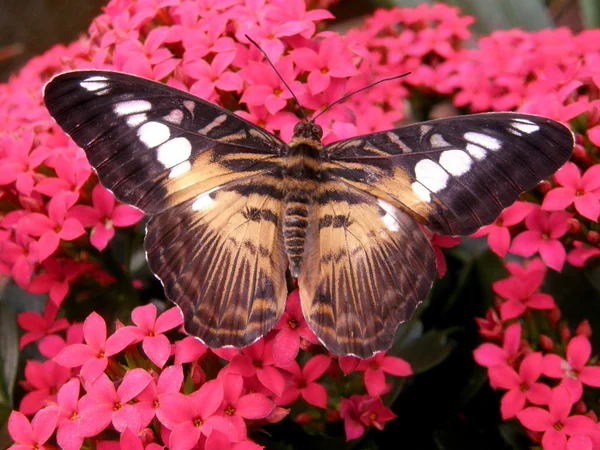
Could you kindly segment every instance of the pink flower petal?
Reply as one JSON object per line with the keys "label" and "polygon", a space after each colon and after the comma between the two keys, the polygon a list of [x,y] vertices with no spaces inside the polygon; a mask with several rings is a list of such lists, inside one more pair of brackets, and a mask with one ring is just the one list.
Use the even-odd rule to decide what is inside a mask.
{"label": "pink flower petal", "polygon": [[190,421],[179,424],[171,433],[169,439],[169,450],[189,450],[194,447],[200,438],[201,432],[200,428],[193,425],[191,421]]}
{"label": "pink flower petal", "polygon": [[331,79],[329,75],[323,74],[319,71],[314,71],[309,74],[308,79],[308,87],[312,95],[318,94],[326,90],[330,83]]}
{"label": "pink flower petal", "polygon": [[36,437],[35,437],[30,423],[26,416],[20,412],[16,411],[12,411],[8,421],[8,431],[16,443],[33,447],[36,443]]}
{"label": "pink flower petal", "polygon": [[576,210],[583,216],[593,221],[597,221],[598,217],[600,214],[600,194],[587,193],[580,197],[576,197],[574,202]]}
{"label": "pink flower petal", "polygon": [[115,227],[128,227],[136,224],[144,217],[144,213],[130,206],[126,205],[118,205],[114,210],[112,214],[111,219]]}
{"label": "pink flower petal", "polygon": [[567,443],[566,450],[593,450],[593,443],[589,436],[577,435],[570,438]]}
{"label": "pink flower petal", "polygon": [[482,366],[487,368],[493,367],[497,365],[501,365],[506,364],[506,354],[501,348],[496,345],[489,343],[484,343],[474,350],[474,358],[477,363]]}
{"label": "pink flower petal", "polygon": [[542,363],[542,373],[546,376],[553,378],[562,378],[564,374],[564,370],[562,367],[564,360],[556,354],[548,354],[544,356]]}
{"label": "pink flower petal", "polygon": [[86,319],[83,326],[83,330],[85,342],[89,345],[89,347],[97,351],[101,351],[104,350],[106,339],[106,324],[103,318],[95,312],[92,312]]}
{"label": "pink flower petal", "polygon": [[380,364],[380,369],[385,372],[392,375],[399,376],[408,376],[412,374],[412,370],[409,363],[400,358],[391,356],[385,356]]}
{"label": "pink flower petal", "polygon": [[517,413],[521,411],[525,405],[526,398],[523,392],[517,387],[510,390],[502,397],[501,402],[501,412],[503,420],[506,420],[515,417]]}
{"label": "pink flower petal", "polygon": [[82,367],[80,372],[87,382],[91,383],[95,381],[100,375],[102,375],[108,364],[107,358],[100,358],[94,357],[85,362]]}
{"label": "pink flower petal", "polygon": [[77,220],[73,218],[69,218],[64,221],[60,234],[60,238],[67,241],[73,240],[84,234],[85,234],[85,230],[81,223]]}
{"label": "pink flower petal", "polygon": [[569,417],[566,417],[563,421],[564,427],[562,431],[566,434],[570,436],[578,434],[588,434],[595,431],[595,422],[587,416],[579,415],[573,415]]}
{"label": "pink flower petal", "polygon": [[128,327],[124,327],[116,330],[114,334],[109,337],[106,341],[106,350],[105,352],[106,356],[111,356],[120,352],[129,345],[136,339],[135,333],[131,331]]}
{"label": "pink flower petal", "polygon": [[157,312],[156,306],[151,303],[135,308],[132,312],[131,316],[134,324],[146,332],[152,331],[156,320]]}
{"label": "pink flower petal", "polygon": [[215,413],[223,399],[223,386],[221,380],[217,379],[205,382],[200,389],[189,396],[190,399],[195,403],[198,410],[203,418],[206,418]]}
{"label": "pink flower petal", "polygon": [[567,439],[563,431],[559,431],[552,428],[547,430],[544,434],[542,438],[542,445],[544,450],[566,450]]}
{"label": "pink flower petal", "polygon": [[385,380],[385,376],[383,372],[378,370],[374,370],[369,368],[364,372],[364,383],[368,393],[372,396],[379,396],[386,392],[388,388]]}
{"label": "pink flower petal", "polygon": [[273,349],[273,356],[278,365],[283,367],[291,363],[296,357],[298,355],[300,340],[299,336],[297,332],[288,328],[282,328],[277,334],[274,340]]}
{"label": "pink flower petal", "polygon": [[583,336],[574,336],[570,341],[567,347],[567,351],[566,353],[567,359],[572,367],[578,370],[584,367],[587,362],[590,358],[592,353],[592,348],[590,342],[587,337]]}
{"label": "pink flower petal", "polygon": [[308,384],[305,388],[301,390],[301,394],[304,399],[308,403],[314,406],[322,408],[327,408],[327,392],[325,388],[321,385],[315,382]]}
{"label": "pink flower petal", "polygon": [[183,324],[183,318],[180,308],[174,307],[167,310],[160,315],[156,321],[155,325],[155,333],[163,333],[179,326]]}
{"label": "pink flower petal", "polygon": [[542,209],[552,211],[558,211],[563,210],[571,204],[575,199],[575,191],[570,188],[556,188],[549,191],[546,195],[543,201],[542,205]]}
{"label": "pink flower petal", "polygon": [[328,368],[331,362],[331,358],[325,355],[316,355],[306,362],[302,370],[304,380],[307,382],[311,382],[316,380],[322,376]]}
{"label": "pink flower petal", "polygon": [[165,335],[161,334],[154,336],[148,336],[144,338],[142,346],[145,353],[152,362],[160,368],[162,368],[170,356],[171,352],[171,344]]}
{"label": "pink flower petal", "polygon": [[490,232],[488,236],[488,243],[491,249],[499,256],[503,258],[505,257],[507,253],[510,246],[510,233],[507,228],[501,227],[491,226]]}
{"label": "pink flower petal", "polygon": [[92,229],[90,236],[90,243],[97,249],[101,251],[105,249],[110,241],[114,237],[115,233],[114,228],[107,228],[103,225],[100,224]]}
{"label": "pink flower petal", "polygon": [[152,381],[152,377],[146,370],[139,368],[138,368],[127,371],[117,391],[117,393],[122,403],[128,402],[135,397],[146,388],[146,386]]}
{"label": "pink flower petal", "polygon": [[77,367],[81,366],[89,360],[97,356],[97,352],[92,349],[88,346],[83,344],[74,344],[64,348],[54,359],[59,364],[65,367]]}
{"label": "pink flower petal", "polygon": [[271,366],[267,366],[257,371],[257,376],[262,385],[271,391],[277,396],[281,396],[285,387],[285,381],[281,373],[277,368]]}
{"label": "pink flower petal", "polygon": [[264,395],[257,393],[253,393],[240,397],[235,406],[236,413],[247,419],[262,419],[270,415],[275,406],[271,400]]}
{"label": "pink flower petal", "polygon": [[136,408],[132,405],[126,404],[112,414],[112,423],[117,431],[122,432],[128,428],[138,433],[141,429],[141,418]]}
{"label": "pink flower petal", "polygon": [[586,366],[581,369],[579,376],[579,380],[584,384],[588,386],[596,387],[600,387],[600,366]]}
{"label": "pink flower petal", "polygon": [[541,408],[535,407],[528,407],[517,413],[517,417],[522,424],[530,430],[542,432],[552,428],[556,422],[555,418],[547,411]]}
{"label": "pink flower petal", "polygon": [[59,235],[53,231],[49,231],[41,236],[38,242],[38,256],[40,261],[43,261],[53,254],[57,250],[59,246],[60,240]]}
{"label": "pink flower petal", "polygon": [[566,259],[566,251],[562,243],[557,240],[549,240],[543,241],[540,245],[539,252],[542,259],[548,267],[560,272],[563,266]]}
{"label": "pink flower petal", "polygon": [[539,405],[547,405],[550,400],[552,391],[550,387],[546,384],[540,383],[533,383],[525,393],[526,397],[531,403]]}

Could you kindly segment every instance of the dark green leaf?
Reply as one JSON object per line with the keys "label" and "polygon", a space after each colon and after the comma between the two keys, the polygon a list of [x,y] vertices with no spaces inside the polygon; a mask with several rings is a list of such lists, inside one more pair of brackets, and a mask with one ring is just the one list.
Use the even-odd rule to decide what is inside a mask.
{"label": "dark green leaf", "polygon": [[600,27],[600,3],[596,0],[581,0],[579,3],[581,11],[580,15],[586,28],[596,28]]}
{"label": "dark green leaf", "polygon": [[0,377],[1,375],[0,403],[11,406],[13,400],[12,395],[18,369],[19,357],[19,339],[15,312],[3,302],[0,302]]}
{"label": "dark green leaf", "polygon": [[412,344],[398,351],[398,356],[409,362],[414,374],[421,373],[431,369],[441,363],[448,357],[455,345],[455,344],[449,337],[450,333],[455,330],[431,330],[424,334],[422,338]]}

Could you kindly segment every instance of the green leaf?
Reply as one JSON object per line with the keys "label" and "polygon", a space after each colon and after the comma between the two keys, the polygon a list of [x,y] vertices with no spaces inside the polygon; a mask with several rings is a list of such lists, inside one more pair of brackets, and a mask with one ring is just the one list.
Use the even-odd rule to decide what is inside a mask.
{"label": "green leaf", "polygon": [[[519,28],[528,31],[533,31],[553,27],[554,24],[547,8],[542,0],[468,0],[449,0],[444,3],[460,7],[464,14],[474,16],[476,20],[471,29],[478,34],[488,34],[495,30],[502,29]],[[412,7],[425,2],[414,0],[392,0],[395,6]],[[597,4],[597,0],[588,0],[588,2]]]}
{"label": "green leaf", "polygon": [[599,256],[588,259],[585,263],[584,268],[584,272],[587,280],[594,289],[600,294],[600,256]]}
{"label": "green leaf", "polygon": [[580,0],[579,4],[581,9],[580,15],[586,28],[596,28],[600,27],[600,3],[596,0]]}
{"label": "green leaf", "polygon": [[12,445],[14,441],[13,440],[8,432],[7,423],[13,407],[11,407],[0,405],[0,449],[6,449]]}
{"label": "green leaf", "polygon": [[19,359],[19,339],[16,319],[16,315],[12,309],[7,306],[4,302],[0,302],[0,399],[0,403],[7,406],[12,407],[13,399],[13,391],[17,375]]}
{"label": "green leaf", "polygon": [[449,335],[456,329],[438,330],[433,329],[424,334],[422,338],[405,347],[398,350],[397,355],[409,362],[415,375],[429,370],[443,362],[450,354],[455,346],[454,340],[449,339]]}

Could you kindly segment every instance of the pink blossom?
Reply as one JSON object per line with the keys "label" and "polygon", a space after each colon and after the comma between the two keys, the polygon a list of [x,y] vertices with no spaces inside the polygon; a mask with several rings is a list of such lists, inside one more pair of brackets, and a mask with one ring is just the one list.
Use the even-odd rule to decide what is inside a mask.
{"label": "pink blossom", "polygon": [[162,398],[166,395],[179,392],[184,379],[183,369],[181,365],[176,365],[167,367],[163,370],[158,378],[158,382],[151,380],[143,391],[139,393],[137,397],[138,402],[133,405],[140,415],[141,421],[141,427],[147,426],[151,421],[156,416],[161,423],[171,429],[177,426],[169,421],[161,402]]}
{"label": "pink blossom", "polygon": [[367,391],[370,396],[380,396],[389,391],[389,387],[385,381],[385,373],[396,376],[408,376],[412,374],[411,367],[407,362],[400,358],[392,356],[387,356],[384,352],[380,352],[371,358],[367,360],[360,361],[356,369],[364,372],[364,381]]}
{"label": "pink blossom", "polygon": [[273,340],[267,340],[263,338],[259,340],[255,343],[243,349],[241,354],[234,356],[230,363],[226,368],[226,371],[236,373],[245,377],[251,377],[255,375],[263,386],[278,396],[282,396],[285,386],[285,380],[278,368],[274,367],[276,362],[273,355]]}
{"label": "pink blossom", "polygon": [[510,251],[515,254],[527,257],[530,257],[539,252],[542,259],[549,267],[558,271],[562,270],[566,257],[566,251],[559,239],[567,233],[567,221],[572,215],[561,211],[549,214],[543,211],[538,207],[534,207],[527,217],[525,221],[528,231],[522,232],[514,238]]}
{"label": "pink blossom", "polygon": [[241,376],[233,373],[225,373],[221,378],[223,385],[223,401],[220,407],[224,417],[231,422],[237,431],[238,440],[245,440],[247,433],[244,419],[256,420],[265,418],[273,412],[275,405],[267,396],[259,393],[243,393],[244,387],[244,381]]}
{"label": "pink blossom", "polygon": [[174,450],[187,450],[192,449],[203,435],[208,437],[204,447],[208,450],[218,450],[218,443],[212,444],[210,440],[211,431],[215,429],[231,437],[233,441],[237,441],[237,431],[224,417],[215,415],[223,400],[223,386],[221,380],[217,379],[206,382],[200,389],[187,396],[179,393],[173,393],[164,396],[161,401],[164,413],[170,422],[177,425],[172,429],[169,439],[169,449]]}
{"label": "pink blossom", "polygon": [[134,309],[131,315],[133,323],[137,326],[126,327],[135,337],[135,342],[143,341],[142,346],[148,358],[160,368],[162,368],[168,359],[171,353],[171,345],[168,339],[163,333],[181,325],[183,321],[181,311],[175,307],[168,310],[156,318],[157,311],[156,307],[151,303]]}
{"label": "pink blossom", "polygon": [[108,363],[108,357],[120,352],[132,342],[135,338],[129,329],[125,328],[119,329],[111,336],[107,338],[106,324],[103,318],[94,312],[85,320],[83,328],[85,344],[73,344],[65,347],[53,360],[66,367],[77,367],[82,366],[81,371],[82,376],[89,382],[93,382],[106,368]]}
{"label": "pink blossom", "polygon": [[573,249],[568,253],[567,258],[568,263],[575,267],[583,267],[585,263],[589,258],[600,255],[600,249],[595,247],[590,246],[586,246],[583,242],[579,241],[573,241],[572,245]]}
{"label": "pink blossom", "polygon": [[15,183],[15,187],[18,192],[27,196],[31,195],[34,185],[44,176],[35,170],[42,163],[48,154],[48,148],[38,147],[31,151],[34,140],[34,134],[32,130],[26,130],[19,139],[15,139],[8,134],[4,134],[0,139],[0,148],[3,150],[0,154],[0,167],[2,167],[0,174],[0,186],[7,185]]}
{"label": "pink blossom", "polygon": [[507,365],[512,366],[519,353],[521,342],[521,326],[518,322],[507,326],[504,334],[502,347],[489,343],[483,343],[474,350],[474,359],[481,366],[489,368],[501,365]]}
{"label": "pink blossom", "polygon": [[546,310],[555,308],[556,305],[552,296],[548,294],[538,292],[545,276],[545,271],[541,270],[531,272],[527,275],[510,277],[493,283],[492,287],[494,292],[506,300],[500,306],[500,314],[503,321],[509,320],[520,316],[529,308],[531,309]]}
{"label": "pink blossom", "polygon": [[28,360],[25,367],[25,372],[26,384],[29,388],[29,392],[22,398],[19,409],[23,414],[29,415],[33,414],[47,405],[47,404],[56,400],[56,393],[59,389],[70,377],[70,369],[64,367],[51,360],[41,362],[32,360]]}
{"label": "pink blossom", "polygon": [[433,233],[431,240],[432,247],[433,247],[436,258],[436,262],[438,274],[441,278],[445,275],[447,268],[445,258],[442,252],[441,248],[451,248],[456,246],[461,243],[462,239],[458,237],[437,235],[437,233]]}
{"label": "pink blossom", "polygon": [[44,271],[38,275],[33,277],[27,289],[29,292],[37,294],[49,293],[49,298],[55,305],[60,306],[67,295],[69,291],[71,283],[83,272],[91,266],[88,264],[81,264],[69,259],[60,259],[51,257],[43,261],[43,265]]}
{"label": "pink blossom", "polygon": [[513,226],[524,220],[531,210],[532,204],[530,203],[517,201],[512,205],[504,210],[497,219],[494,224],[489,225],[482,228],[471,236],[476,237],[488,236],[488,244],[493,252],[504,259],[510,246],[510,240],[511,242],[509,227]]}
{"label": "pink blossom", "polygon": [[592,355],[592,348],[589,339],[584,336],[580,335],[572,338],[567,345],[566,354],[566,360],[555,354],[549,354],[545,355],[542,365],[542,370],[544,375],[552,378],[563,378],[562,384],[568,389],[574,401],[580,398],[582,394],[582,384],[594,387],[600,387],[600,366],[586,366]]}
{"label": "pink blossom", "polygon": [[54,334],[47,336],[40,341],[38,347],[41,354],[47,358],[52,359],[63,349],[68,345],[82,343],[84,339],[83,332],[83,323],[73,323],[67,330],[66,340],[61,337],[61,336]]}
{"label": "pink blossom", "polygon": [[43,179],[35,186],[34,190],[43,194],[49,197],[53,197],[64,190],[67,194],[73,198],[79,197],[79,191],[90,175],[91,169],[87,159],[78,155],[75,160],[71,159],[66,152],[62,152],[48,158],[47,163],[55,170],[57,177],[48,177]]}
{"label": "pink blossom", "polygon": [[502,365],[491,367],[488,372],[490,383],[492,387],[506,389],[507,391],[502,398],[501,403],[501,408],[502,418],[506,420],[513,417],[525,407],[526,401],[539,405],[543,405],[548,404],[551,394],[551,390],[549,386],[545,384],[537,382],[542,372],[542,362],[543,356],[539,351],[528,355],[524,358],[520,365],[518,374],[512,367],[506,365]]}
{"label": "pink blossom", "polygon": [[[270,114],[274,114],[283,109],[286,105],[288,99],[292,98],[292,95],[270,66],[265,63],[251,62],[239,73],[250,85],[245,89],[240,101],[249,105],[264,105]],[[287,83],[292,91],[298,96],[302,95],[305,90],[304,85],[298,81],[294,81],[296,77],[296,72],[290,57],[284,57],[275,63],[275,66]]]}
{"label": "pink blossom", "polygon": [[115,233],[114,227],[128,227],[134,225],[142,219],[144,214],[140,211],[127,205],[117,205],[113,195],[99,184],[97,184],[92,191],[92,200],[93,206],[81,205],[75,205],[69,212],[69,217],[75,218],[85,227],[91,227],[90,240],[91,244],[99,250],[104,250]]}
{"label": "pink blossom", "polygon": [[295,359],[302,344],[302,339],[312,344],[319,344],[318,340],[312,331],[308,326],[304,318],[300,304],[299,290],[295,289],[288,296],[284,313],[275,328],[279,331],[275,337],[273,345],[273,355],[275,360],[279,366],[285,366]]}
{"label": "pink blossom", "polygon": [[243,84],[243,80],[238,74],[227,69],[235,57],[235,52],[223,52],[217,54],[210,64],[203,59],[198,59],[184,65],[184,72],[191,78],[197,81],[190,87],[190,92],[203,98],[213,100],[217,97],[216,89],[227,91],[241,91]]}
{"label": "pink blossom", "polygon": [[524,426],[532,431],[543,432],[542,443],[543,448],[549,450],[565,450],[567,447],[567,436],[571,436],[579,434],[583,435],[587,435],[594,432],[595,426],[594,422],[588,417],[580,415],[575,415],[569,416],[572,405],[572,399],[566,388],[559,386],[552,390],[549,406],[549,411],[538,407],[528,407],[517,413],[517,417]]}
{"label": "pink blossom", "polygon": [[40,213],[31,213],[21,219],[23,228],[31,235],[40,238],[38,244],[39,260],[43,261],[55,252],[59,246],[60,240],[70,241],[80,236],[86,232],[78,220],[71,218],[67,218],[67,211],[72,207],[76,200],[76,197],[70,196],[64,190],[53,196],[48,205],[48,216]]}
{"label": "pink blossom", "polygon": [[487,340],[500,340],[502,336],[503,332],[503,322],[498,315],[495,309],[490,307],[486,313],[485,318],[481,318],[477,317],[475,319],[479,328],[479,334]]}
{"label": "pink blossom", "polygon": [[[30,237],[22,229],[18,229],[14,236],[14,240],[9,240],[7,236],[0,244],[0,262],[8,264],[9,269],[5,272],[10,274],[18,285],[24,288],[28,288],[35,265],[39,262],[38,249],[38,241]],[[10,212],[5,218],[9,217]]]}
{"label": "pink blossom", "polygon": [[121,432],[128,428],[137,431],[141,430],[141,419],[138,410],[129,402],[145,389],[152,379],[151,375],[143,369],[138,368],[127,371],[117,390],[106,374],[101,374],[87,389],[86,401],[81,410],[81,419],[79,429],[79,434],[85,437],[95,436],[112,424],[116,430]]}
{"label": "pink blossom", "polygon": [[342,397],[341,402],[340,415],[344,422],[347,441],[356,439],[364,433],[365,427],[371,425],[382,431],[386,422],[396,417],[390,409],[384,406],[380,397],[374,397],[354,395],[347,399]]}
{"label": "pink blossom", "polygon": [[20,337],[19,348],[22,349],[28,344],[39,340],[48,335],[51,335],[59,331],[65,330],[69,327],[69,323],[66,318],[55,319],[59,308],[52,302],[47,302],[45,307],[43,316],[36,312],[28,311],[18,314],[17,321],[20,327],[27,332]]}
{"label": "pink blossom", "polygon": [[295,63],[300,69],[309,73],[307,83],[309,91],[314,95],[319,93],[327,89],[329,85],[331,77],[342,78],[350,77],[359,74],[352,60],[352,56],[349,52],[345,52],[344,43],[341,37],[336,35],[332,35],[320,42],[318,52],[306,47],[301,47],[293,50],[291,54]]}
{"label": "pink blossom", "polygon": [[547,193],[542,204],[542,209],[546,210],[555,211],[563,210],[572,204],[574,204],[576,210],[583,216],[593,221],[597,220],[600,213],[600,165],[596,165],[589,168],[582,177],[578,167],[574,163],[568,162],[554,175],[554,179],[562,186],[553,189]]}
{"label": "pink blossom", "polygon": [[301,396],[309,404],[322,408],[326,408],[327,404],[327,392],[323,385],[315,382],[328,370],[331,360],[327,355],[317,355],[310,358],[301,369],[297,362],[294,361],[284,369],[292,373],[292,378],[289,382],[283,394],[276,399],[276,404],[281,406],[289,404],[293,402]]}
{"label": "pink blossom", "polygon": [[57,441],[63,450],[77,450],[81,448],[83,442],[83,438],[79,433],[79,426],[81,417],[79,410],[79,402],[80,384],[78,378],[73,378],[62,386],[57,395],[57,405],[48,407],[53,407],[59,409],[60,413],[58,421],[57,436]]}
{"label": "pink blossom", "polygon": [[175,348],[174,352],[175,358],[175,364],[181,364],[194,361],[206,354],[208,347],[193,336],[188,336],[175,342]]}
{"label": "pink blossom", "polygon": [[12,411],[8,421],[8,429],[9,433],[15,442],[15,445],[11,446],[11,450],[26,450],[30,449],[41,450],[50,450],[55,447],[45,444],[54,432],[58,418],[58,410],[54,409],[43,409],[36,413],[36,414],[30,423],[24,414],[17,411]]}

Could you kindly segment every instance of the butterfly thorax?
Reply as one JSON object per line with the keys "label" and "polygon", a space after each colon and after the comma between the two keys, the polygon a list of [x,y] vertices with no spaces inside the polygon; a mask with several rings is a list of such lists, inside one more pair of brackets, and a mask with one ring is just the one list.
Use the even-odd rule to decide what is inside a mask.
{"label": "butterfly thorax", "polygon": [[301,122],[294,128],[294,135],[288,146],[288,153],[283,157],[285,194],[284,203],[283,229],[285,248],[292,276],[298,277],[299,275],[304,253],[306,233],[309,220],[309,211],[313,203],[315,193],[322,178],[322,172],[320,166],[320,152],[322,148],[320,140],[322,133],[322,128],[311,122]]}

